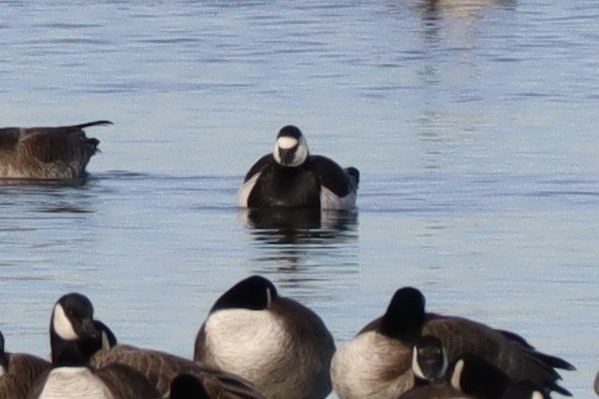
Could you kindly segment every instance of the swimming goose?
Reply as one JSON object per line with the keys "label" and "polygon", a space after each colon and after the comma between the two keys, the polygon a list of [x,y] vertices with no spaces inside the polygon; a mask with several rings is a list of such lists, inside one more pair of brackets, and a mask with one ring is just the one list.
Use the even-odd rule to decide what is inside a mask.
{"label": "swimming goose", "polygon": [[446,351],[450,363],[456,360],[464,353],[470,353],[480,357],[497,367],[515,381],[530,380],[540,385],[548,393],[552,390],[566,395],[570,393],[557,384],[560,377],[555,368],[574,370],[573,366],[561,359],[538,352],[521,337],[513,333],[494,329],[480,323],[463,318],[439,315],[425,312],[425,299],[420,291],[411,287],[405,287],[396,291],[384,315],[374,320],[364,327],[354,338],[341,346],[333,358],[331,369],[332,380],[335,390],[341,399],[364,398],[394,399],[414,386],[414,374],[411,369],[411,348],[421,335],[431,335],[440,339]]}
{"label": "swimming goose", "polygon": [[100,368],[90,367],[89,358],[85,350],[91,347],[89,343],[96,340],[102,341],[102,333],[96,329],[97,324],[93,320],[93,306],[87,297],[77,293],[70,293],[61,297],[54,306],[51,318],[50,329],[52,356],[52,368],[39,377],[28,395],[28,399],[159,399],[158,393],[146,378],[140,373],[126,365],[109,365]]}
{"label": "swimming goose", "polygon": [[324,323],[316,313],[294,300],[280,296],[272,282],[261,276],[253,276],[239,282],[223,294],[214,304],[198,334],[195,345],[194,360],[241,376],[249,381],[268,399],[289,398],[317,399],[326,397],[331,392],[331,386],[329,370],[331,358],[335,349],[333,338]]}
{"label": "swimming goose", "polygon": [[282,128],[278,134],[273,153],[265,155],[254,164],[246,175],[238,194],[238,203],[240,207],[253,208],[309,208],[347,210],[352,209],[355,205],[359,180],[359,171],[352,167],[343,169],[332,160],[324,156],[310,155],[307,142],[301,131],[297,127],[289,125]]}
{"label": "swimming goose", "polygon": [[5,341],[2,332],[0,332],[0,399],[24,398],[32,387],[36,379],[46,370],[50,368],[50,363],[42,359],[32,355],[20,353],[13,353],[5,352]]}
{"label": "swimming goose", "polygon": [[87,174],[85,169],[90,159],[97,151],[99,140],[87,137],[84,132],[84,128],[100,125],[112,124],[111,122],[102,120],[93,122],[71,126],[49,127],[19,128],[14,127],[0,128],[0,179],[37,179],[70,180],[84,178]]}

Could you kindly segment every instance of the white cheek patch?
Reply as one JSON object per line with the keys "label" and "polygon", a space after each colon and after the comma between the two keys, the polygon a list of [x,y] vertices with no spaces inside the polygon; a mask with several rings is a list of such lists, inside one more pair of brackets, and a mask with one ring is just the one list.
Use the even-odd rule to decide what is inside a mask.
{"label": "white cheek patch", "polygon": [[75,340],[79,339],[79,337],[74,330],[71,322],[66,315],[63,308],[60,304],[57,304],[54,309],[53,318],[53,328],[56,333],[63,339],[68,340]]}
{"label": "white cheek patch", "polygon": [[455,365],[453,374],[452,374],[450,382],[453,387],[458,390],[461,391],[461,385],[460,383],[464,365],[464,361],[461,359],[457,361]]}
{"label": "white cheek patch", "polygon": [[427,379],[422,371],[418,361],[418,356],[417,349],[414,347],[412,351],[412,370],[415,375],[419,378],[423,380],[427,380]]}
{"label": "white cheek patch", "polygon": [[543,399],[544,397],[542,393],[538,391],[537,391],[533,392],[533,393],[531,397],[531,399]]}
{"label": "white cheek patch", "polygon": [[277,147],[281,149],[289,149],[294,147],[299,144],[298,143],[297,139],[290,137],[280,137],[277,141]]}

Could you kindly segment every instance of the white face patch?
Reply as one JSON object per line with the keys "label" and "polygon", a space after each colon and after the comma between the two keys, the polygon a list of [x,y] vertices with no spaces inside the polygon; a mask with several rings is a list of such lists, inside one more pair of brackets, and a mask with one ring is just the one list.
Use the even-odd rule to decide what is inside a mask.
{"label": "white face patch", "polygon": [[302,135],[299,140],[291,137],[281,137],[277,139],[273,153],[274,158],[277,163],[281,164],[281,161],[279,153],[279,149],[287,150],[296,146],[298,147],[295,151],[293,160],[285,166],[296,167],[300,165],[305,162],[308,156],[309,152],[308,146],[305,139]]}
{"label": "white face patch", "polygon": [[63,308],[60,304],[57,304],[54,309],[53,316],[53,329],[62,339],[67,340],[75,340],[79,339],[79,337],[74,330],[71,322],[66,315]]}
{"label": "white face patch", "polygon": [[416,347],[414,347],[412,351],[412,370],[415,375],[419,378],[424,380],[428,380],[429,379],[425,377],[423,372],[422,371],[418,361],[418,355]]}
{"label": "white face patch", "polygon": [[534,391],[531,397],[531,399],[542,399],[544,398],[542,393],[538,391]]}
{"label": "white face patch", "polygon": [[450,382],[453,387],[458,390],[461,391],[460,381],[464,366],[464,361],[461,359],[457,361],[455,365],[453,374],[452,374]]}
{"label": "white face patch", "polygon": [[288,149],[292,148],[297,145],[298,145],[298,141],[295,138],[291,137],[280,137],[279,139],[278,137],[276,144],[277,148],[284,149]]}

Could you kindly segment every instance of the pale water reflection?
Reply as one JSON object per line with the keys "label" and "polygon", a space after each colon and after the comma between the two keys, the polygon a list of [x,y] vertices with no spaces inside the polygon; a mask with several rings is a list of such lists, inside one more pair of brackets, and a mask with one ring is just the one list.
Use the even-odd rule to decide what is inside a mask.
{"label": "pale water reflection", "polygon": [[[599,365],[599,342],[596,337],[599,296],[596,239],[599,235],[599,147],[597,103],[599,84],[598,4],[538,0],[388,1],[210,1],[142,2],[125,0],[105,2],[81,1],[29,2],[1,1],[0,118],[6,126],[60,125],[107,118],[116,125],[97,134],[102,152],[89,163],[90,181],[75,187],[3,185],[0,189],[0,323],[9,350],[48,354],[47,327],[51,304],[63,293],[74,290],[86,293],[95,303],[97,316],[112,326],[122,341],[191,356],[194,337],[213,301],[228,287],[248,274],[261,273],[272,279],[283,294],[298,298],[321,314],[339,343],[353,336],[365,323],[382,312],[394,290],[408,284],[422,289],[432,310],[465,316],[520,333],[542,350],[568,359],[579,371],[564,374],[564,385],[580,398],[592,397],[592,382]],[[255,159],[270,150],[278,129],[290,123],[302,128],[313,152],[361,169],[358,211],[346,218],[247,216],[234,205],[243,174]]]}

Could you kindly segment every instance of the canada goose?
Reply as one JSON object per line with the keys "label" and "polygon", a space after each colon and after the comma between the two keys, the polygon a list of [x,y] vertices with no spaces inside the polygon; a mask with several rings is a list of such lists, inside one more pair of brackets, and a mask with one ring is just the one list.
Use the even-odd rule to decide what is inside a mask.
{"label": "canada goose", "polygon": [[36,379],[46,370],[50,368],[50,363],[42,359],[32,355],[20,353],[11,353],[5,352],[5,341],[2,332],[0,332],[0,399],[5,399],[24,398],[32,387]]}
{"label": "canada goose", "polygon": [[555,368],[574,370],[573,366],[561,359],[538,352],[520,336],[510,332],[494,329],[480,323],[463,318],[439,315],[425,312],[425,299],[420,291],[409,286],[396,291],[384,315],[374,320],[367,325],[351,340],[342,345],[333,358],[331,369],[333,385],[340,399],[365,398],[395,398],[414,386],[414,374],[410,367],[411,347],[421,335],[432,335],[440,339],[451,363],[464,353],[470,353],[482,358],[504,372],[514,381],[531,380],[542,386],[547,393],[552,390],[570,396],[568,391],[557,384],[560,377]]}
{"label": "canada goose", "polygon": [[157,390],[162,398],[168,398],[172,381],[180,374],[191,374],[200,380],[211,399],[224,397],[232,399],[263,399],[263,396],[256,392],[250,383],[235,375],[217,370],[165,352],[138,348],[125,345],[118,345],[109,350],[103,349],[96,353],[91,359],[91,365],[100,368],[113,364],[122,364],[130,367],[140,372]]}
{"label": "canada goose", "polygon": [[[428,384],[420,388],[416,387],[402,395],[401,398],[424,398],[432,396],[442,398],[466,397],[480,399],[502,399],[503,394],[513,381],[502,371],[478,356],[468,353],[462,354],[453,364],[449,364],[447,353],[439,338],[425,334],[418,339],[412,350],[412,368],[416,381],[416,386],[421,385],[418,381],[424,381]],[[408,392],[415,392],[409,396]],[[433,390],[436,394],[432,395]]]}
{"label": "canada goose", "polygon": [[268,399],[289,398],[317,399],[326,397],[331,391],[329,368],[331,359],[335,349],[334,341],[326,326],[316,313],[294,300],[280,296],[272,282],[261,276],[253,276],[239,282],[227,291],[216,301],[199,331],[195,345],[194,360],[213,367],[239,375],[249,381]]}
{"label": "canada goose", "polygon": [[306,139],[297,127],[289,125],[282,128],[278,134],[273,152],[262,157],[250,168],[239,191],[238,198],[239,207],[256,208],[309,208],[347,210],[352,209],[355,205],[359,180],[359,171],[354,167],[343,169],[336,163],[327,157],[315,155],[310,155]]}
{"label": "canada goose", "polygon": [[[142,374],[158,392],[161,398],[168,398],[174,379],[181,374],[193,376],[202,384],[210,399],[265,399],[253,387],[250,383],[235,375],[217,370],[171,354],[159,351],[139,348],[128,345],[118,344],[115,334],[102,322],[96,320],[94,321],[102,336],[101,342],[97,341],[93,344],[87,343],[86,348],[102,348],[94,353],[90,360],[90,364],[101,369],[109,365],[120,364],[131,368]],[[174,386],[179,387],[183,382],[177,382]],[[179,390],[175,397],[181,394]]]}
{"label": "canada goose", "polygon": [[102,120],[73,126],[22,128],[0,128],[0,179],[38,179],[69,180],[82,178],[86,176],[85,168],[91,158],[97,151],[99,140],[87,137],[82,129],[94,126],[112,124],[111,122]]}
{"label": "canada goose", "polygon": [[89,365],[89,354],[85,351],[91,347],[89,343],[94,340],[102,341],[103,334],[96,329],[97,324],[93,320],[93,306],[87,297],[77,293],[71,293],[62,296],[55,304],[52,313],[50,324],[50,329],[52,356],[52,368],[39,377],[30,392],[28,398],[33,399],[135,399],[143,398],[152,399],[160,398],[158,393],[146,378],[140,373],[126,365],[110,365],[100,368],[94,368]]}

